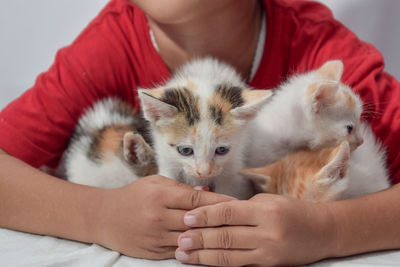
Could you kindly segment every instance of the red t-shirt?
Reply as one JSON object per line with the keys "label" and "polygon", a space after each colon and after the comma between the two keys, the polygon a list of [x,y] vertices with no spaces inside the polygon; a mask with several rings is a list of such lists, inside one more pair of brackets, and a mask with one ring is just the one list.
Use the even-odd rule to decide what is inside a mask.
{"label": "red t-shirt", "polygon": [[[59,50],[54,63],[47,72],[41,74],[33,87],[7,106],[0,114],[0,147],[12,155],[36,167],[43,165],[56,166],[70,138],[78,119],[86,109],[99,99],[110,96],[117,96],[128,101],[138,107],[136,87],[151,87],[171,77],[169,71],[152,44],[145,14],[127,0],[112,0],[71,45]],[[320,4],[312,1],[264,0],[267,22],[267,31],[264,51],[259,68],[250,85],[256,88],[274,88],[291,74],[314,69],[331,59],[342,59],[345,67],[343,81],[352,87],[375,113],[368,118],[376,135],[387,149],[387,160],[393,182],[400,182],[400,157],[397,153],[400,148],[400,84],[392,77],[383,71],[384,63],[381,55],[374,47],[361,41],[342,24],[334,20],[330,11]]]}

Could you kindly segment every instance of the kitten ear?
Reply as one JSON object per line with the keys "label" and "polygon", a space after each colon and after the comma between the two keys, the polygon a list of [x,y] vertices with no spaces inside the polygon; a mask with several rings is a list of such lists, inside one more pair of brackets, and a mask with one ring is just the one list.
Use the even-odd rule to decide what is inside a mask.
{"label": "kitten ear", "polygon": [[256,168],[254,169],[242,169],[239,173],[243,175],[246,179],[250,180],[254,186],[256,191],[256,193],[262,193],[267,192],[267,185],[271,178],[270,176],[267,176],[260,173],[262,168]]}
{"label": "kitten ear", "polygon": [[347,141],[343,141],[340,145],[333,149],[331,153],[332,158],[330,162],[321,169],[317,175],[317,177],[323,178],[327,178],[332,181],[340,180],[345,177],[348,167],[350,156],[350,146]]}
{"label": "kitten ear", "polygon": [[246,120],[250,119],[255,116],[260,109],[267,103],[270,101],[272,95],[273,95],[271,90],[247,90],[243,90],[242,95],[245,101],[244,105],[233,109],[229,112],[237,119],[242,120]]}
{"label": "kitten ear", "polygon": [[326,106],[327,106],[334,103],[335,101],[335,96],[339,88],[339,83],[335,82],[327,81],[322,81],[324,82],[319,82],[314,84],[310,86],[308,90],[310,95],[311,101],[311,108],[313,112],[317,113]]}
{"label": "kitten ear", "polygon": [[344,67],[342,61],[340,60],[330,60],[325,63],[318,69],[316,71],[318,74],[325,78],[337,81],[341,81],[340,80],[342,76]]}
{"label": "kitten ear", "polygon": [[136,134],[132,132],[127,132],[123,137],[123,155],[125,160],[130,163],[134,165],[141,165],[146,164],[154,160],[154,151],[147,143],[140,134]]}
{"label": "kitten ear", "polygon": [[160,100],[158,97],[161,97],[165,89],[163,88],[159,88],[157,89],[139,89],[138,94],[140,99],[144,117],[152,123],[156,123],[163,119],[170,119],[176,115],[178,111],[177,108]]}

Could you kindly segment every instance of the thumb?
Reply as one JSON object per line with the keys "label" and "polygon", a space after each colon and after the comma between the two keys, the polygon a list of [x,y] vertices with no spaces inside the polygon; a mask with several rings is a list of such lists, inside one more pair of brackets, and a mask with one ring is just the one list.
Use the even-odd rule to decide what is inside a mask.
{"label": "thumb", "polygon": [[197,187],[190,189],[178,186],[173,189],[169,195],[170,196],[166,202],[166,207],[173,209],[180,209],[189,210],[208,205],[211,205],[219,203],[229,201],[237,199],[236,198],[229,196],[212,192],[206,191],[201,187]]}

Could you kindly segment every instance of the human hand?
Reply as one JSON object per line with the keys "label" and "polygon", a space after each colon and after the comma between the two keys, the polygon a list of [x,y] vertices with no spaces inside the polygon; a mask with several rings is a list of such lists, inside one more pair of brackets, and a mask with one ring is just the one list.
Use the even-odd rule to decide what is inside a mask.
{"label": "human hand", "polygon": [[175,254],[176,258],[183,263],[200,264],[219,266],[231,266],[254,265],[260,266],[293,265],[309,263],[329,256],[329,252],[334,244],[331,242],[334,232],[332,216],[323,203],[312,203],[278,195],[264,194],[258,194],[249,200],[243,201],[231,201],[199,208],[186,213],[184,218],[185,224],[194,228],[185,232],[179,236],[178,242],[179,246]]}
{"label": "human hand", "polygon": [[124,187],[105,191],[102,201],[99,205],[99,211],[96,217],[94,233],[96,243],[130,256],[141,258],[156,259],[173,258],[177,245],[177,241],[179,234],[190,228],[183,223],[183,217],[186,211],[202,206],[232,200],[232,197],[204,191],[194,190],[193,187],[158,175],[154,175],[142,178]]}

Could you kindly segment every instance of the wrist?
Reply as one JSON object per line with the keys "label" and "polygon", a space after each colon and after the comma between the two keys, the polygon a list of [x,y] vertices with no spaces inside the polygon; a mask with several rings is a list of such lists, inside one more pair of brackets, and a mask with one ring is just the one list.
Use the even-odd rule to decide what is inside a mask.
{"label": "wrist", "polygon": [[337,219],[329,204],[330,203],[315,203],[318,215],[318,225],[317,229],[320,242],[321,241],[318,248],[320,249],[320,259],[326,258],[337,257],[339,248],[340,248],[339,241],[339,226],[337,222]]}
{"label": "wrist", "polygon": [[101,244],[102,236],[107,225],[106,220],[109,217],[106,214],[108,210],[107,205],[106,207],[108,196],[108,190],[99,188],[93,188],[88,188],[86,203],[84,204],[82,203],[84,207],[82,210],[83,226],[84,224],[83,234],[88,243],[92,243]]}

